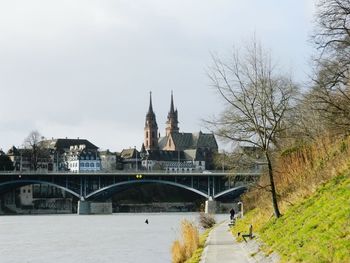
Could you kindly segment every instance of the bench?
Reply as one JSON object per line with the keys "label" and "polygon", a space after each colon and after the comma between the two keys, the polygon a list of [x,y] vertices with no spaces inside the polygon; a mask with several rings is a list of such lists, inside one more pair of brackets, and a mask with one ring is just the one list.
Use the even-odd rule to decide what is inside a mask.
{"label": "bench", "polygon": [[246,240],[246,236],[248,239],[248,236],[251,240],[254,236],[253,235],[253,228],[251,224],[249,227],[249,233],[247,234],[242,234],[242,238],[243,238],[245,242],[247,242]]}

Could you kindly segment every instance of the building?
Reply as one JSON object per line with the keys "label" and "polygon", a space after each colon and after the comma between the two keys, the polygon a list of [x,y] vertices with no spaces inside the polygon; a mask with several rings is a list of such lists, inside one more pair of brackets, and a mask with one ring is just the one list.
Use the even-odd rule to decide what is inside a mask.
{"label": "building", "polygon": [[44,140],[40,142],[41,147],[50,150],[50,155],[53,161],[53,171],[63,171],[82,172],[93,171],[93,172],[101,170],[101,162],[98,150],[98,147],[93,144],[89,141],[85,139],[70,139],[66,138],[64,139],[60,138],[56,139],[53,138],[48,140]]}
{"label": "building", "polygon": [[80,144],[82,145],[78,145],[70,146],[70,147],[69,151],[65,152],[64,161],[65,159],[65,164],[69,170],[69,171],[78,173],[83,172],[96,172],[101,171],[101,161],[98,150],[88,149],[85,144]]}
{"label": "building", "polygon": [[101,160],[101,166],[103,171],[105,172],[109,172],[117,170],[122,170],[123,168],[123,164],[121,158],[121,153],[115,152],[111,152],[111,151],[107,149],[106,151],[101,151],[99,152]]}
{"label": "building", "polygon": [[17,148],[13,146],[8,150],[7,155],[13,163],[15,170],[20,171],[32,171],[34,170],[40,172],[44,172],[53,171],[53,160],[50,153],[50,149],[40,148],[35,152],[31,149],[27,148]]}
{"label": "building", "polygon": [[122,161],[123,169],[124,170],[137,170],[142,169],[141,164],[141,159],[140,152],[135,148],[131,148],[127,149],[123,149],[120,155]]}
{"label": "building", "polygon": [[158,127],[155,114],[153,109],[151,92],[150,95],[149,107],[146,116],[144,132],[144,142],[140,154],[142,161],[142,167],[148,170],[153,169],[151,170],[159,169],[169,171],[189,172],[194,171],[201,171],[212,168],[213,158],[213,154],[218,151],[218,146],[214,135],[210,133],[202,133],[201,131],[197,133],[188,133],[180,132],[178,125],[178,111],[175,109],[174,104],[173,94],[171,93],[170,109],[167,116],[165,132],[165,136],[161,137],[158,131]]}

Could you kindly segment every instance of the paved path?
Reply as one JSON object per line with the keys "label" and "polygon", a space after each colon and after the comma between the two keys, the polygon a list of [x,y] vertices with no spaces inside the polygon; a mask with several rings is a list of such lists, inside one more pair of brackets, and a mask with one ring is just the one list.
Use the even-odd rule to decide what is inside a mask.
{"label": "paved path", "polygon": [[253,258],[248,255],[247,251],[243,250],[240,244],[235,241],[232,234],[230,233],[228,225],[229,221],[225,221],[218,226],[213,229],[210,234],[207,240],[206,246],[202,256],[201,263],[240,263],[257,262]]}

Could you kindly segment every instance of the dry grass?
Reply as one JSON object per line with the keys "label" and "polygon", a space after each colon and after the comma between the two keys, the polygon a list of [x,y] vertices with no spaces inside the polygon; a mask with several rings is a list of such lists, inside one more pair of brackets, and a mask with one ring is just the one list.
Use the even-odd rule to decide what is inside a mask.
{"label": "dry grass", "polygon": [[172,262],[175,263],[180,263],[184,262],[191,257],[194,252],[198,248],[199,244],[199,233],[197,227],[191,222],[187,220],[183,220],[181,223],[181,241],[177,240],[173,243],[171,251],[172,253]]}
{"label": "dry grass", "polygon": [[[338,174],[343,172],[349,166],[350,152],[350,138],[334,140],[328,137],[324,137],[311,144],[306,144],[291,148],[281,153],[275,158],[274,168],[274,175],[276,187],[278,194],[279,204],[282,211],[297,201],[307,197],[314,193],[318,185],[332,178]],[[260,188],[256,188],[246,193],[242,198],[247,210],[257,207],[262,208],[263,213],[270,215],[272,214],[270,191],[264,191]],[[262,176],[259,182],[259,186],[267,188],[269,184],[267,176]]]}

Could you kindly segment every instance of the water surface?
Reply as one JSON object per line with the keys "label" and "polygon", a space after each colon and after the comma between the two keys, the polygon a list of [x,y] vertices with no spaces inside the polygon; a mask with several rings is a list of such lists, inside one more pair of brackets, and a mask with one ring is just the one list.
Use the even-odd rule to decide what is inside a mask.
{"label": "water surface", "polygon": [[[71,263],[131,262],[162,263],[171,262],[170,255],[171,244],[179,235],[179,227],[181,220],[185,218],[198,222],[198,213],[142,213],[134,214],[127,213],[123,214],[78,216],[72,215],[4,216],[0,217],[0,263],[39,263],[58,262]],[[221,220],[228,215],[217,215],[217,220]],[[149,219],[149,224],[145,224],[145,219]]]}

